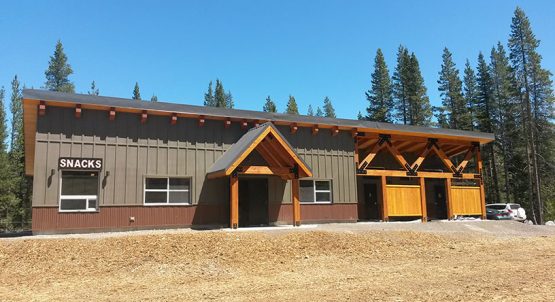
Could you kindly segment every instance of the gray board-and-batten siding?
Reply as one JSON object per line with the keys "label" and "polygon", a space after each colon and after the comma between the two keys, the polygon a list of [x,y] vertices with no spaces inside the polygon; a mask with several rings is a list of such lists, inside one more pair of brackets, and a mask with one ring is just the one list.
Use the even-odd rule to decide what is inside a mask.
{"label": "gray board-and-batten siding", "polygon": [[[143,205],[143,182],[145,176],[175,176],[192,177],[192,203],[216,204],[229,202],[228,178],[206,179],[206,172],[223,153],[246,132],[238,123],[232,123],[229,128],[224,128],[223,121],[207,120],[201,128],[197,119],[180,118],[175,125],[170,125],[168,117],[149,115],[146,123],[142,124],[137,114],[118,112],[116,119],[111,122],[106,111],[83,109],[82,117],[76,119],[72,108],[50,107],[45,115],[38,117],[37,125],[34,174],[33,207],[58,206],[60,172],[57,167],[59,157],[91,157],[104,159],[104,167],[100,174],[99,206],[126,206]],[[327,131],[312,136],[311,129],[300,127],[296,134],[291,134],[288,127],[277,126],[283,135],[312,170],[315,179],[332,179],[333,203],[357,203],[356,172],[354,162],[354,141],[349,132],[342,131],[334,137]],[[279,178],[270,178],[269,190],[270,200],[283,196],[283,203],[290,203],[290,185]]]}

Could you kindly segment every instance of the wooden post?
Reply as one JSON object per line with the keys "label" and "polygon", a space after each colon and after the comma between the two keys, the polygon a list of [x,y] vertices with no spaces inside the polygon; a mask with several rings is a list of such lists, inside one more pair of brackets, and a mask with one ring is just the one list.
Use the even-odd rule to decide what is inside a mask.
{"label": "wooden post", "polygon": [[483,164],[481,156],[481,150],[479,146],[479,144],[476,151],[476,159],[478,171],[477,171],[480,176],[479,182],[480,188],[481,209],[482,213],[481,218],[485,220],[486,218],[485,196],[484,184],[482,169],[483,168]]}
{"label": "wooden post", "polygon": [[446,178],[446,190],[445,188],[446,193],[447,213],[447,217],[449,220],[453,218],[452,201],[451,183],[451,179],[450,178]]}
{"label": "wooden post", "polygon": [[292,199],[293,221],[293,225],[296,226],[300,226],[301,222],[300,206],[299,193],[300,186],[299,183],[299,179],[292,179],[291,182],[291,195]]}
{"label": "wooden post", "polygon": [[239,184],[237,176],[232,175],[230,178],[230,228],[234,229],[238,228],[239,219],[238,210],[238,195],[239,187],[238,189]]}
{"label": "wooden post", "polygon": [[419,178],[420,182],[420,190],[421,202],[422,222],[425,223],[427,222],[427,206],[426,195],[425,184],[425,180],[424,176]]}
{"label": "wooden post", "polygon": [[382,220],[385,221],[389,221],[388,213],[387,198],[386,176],[381,176],[381,181],[382,201]]}

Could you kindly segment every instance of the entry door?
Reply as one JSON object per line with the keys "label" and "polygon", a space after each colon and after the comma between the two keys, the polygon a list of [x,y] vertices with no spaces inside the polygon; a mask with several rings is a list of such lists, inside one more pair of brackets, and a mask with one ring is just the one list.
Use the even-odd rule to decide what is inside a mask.
{"label": "entry door", "polygon": [[372,220],[379,219],[379,212],[378,195],[377,184],[371,183],[365,183],[364,186],[364,206],[367,218]]}
{"label": "entry door", "polygon": [[440,219],[444,219],[447,218],[446,192],[445,185],[434,185],[434,196],[436,213],[436,217]]}
{"label": "entry door", "polygon": [[266,225],[269,223],[268,196],[268,180],[265,178],[245,178],[239,180],[239,222],[240,226],[249,226]]}

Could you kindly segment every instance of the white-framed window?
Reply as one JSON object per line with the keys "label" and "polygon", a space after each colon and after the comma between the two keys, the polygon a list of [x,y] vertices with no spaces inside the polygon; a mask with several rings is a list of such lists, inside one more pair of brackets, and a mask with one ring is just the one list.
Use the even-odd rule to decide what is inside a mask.
{"label": "white-framed window", "polygon": [[98,210],[98,204],[99,172],[95,171],[70,171],[62,170],[60,180],[60,189],[59,212],[93,212]]}
{"label": "white-framed window", "polygon": [[184,177],[145,177],[144,182],[144,205],[168,205],[191,204],[190,188],[192,179]]}
{"label": "white-framed window", "polygon": [[300,180],[300,190],[299,194],[300,202],[305,203],[332,203],[332,197],[331,180]]}

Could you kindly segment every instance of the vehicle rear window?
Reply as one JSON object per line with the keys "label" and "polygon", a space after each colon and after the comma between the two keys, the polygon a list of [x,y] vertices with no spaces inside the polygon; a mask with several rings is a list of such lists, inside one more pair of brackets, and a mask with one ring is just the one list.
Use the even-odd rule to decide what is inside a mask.
{"label": "vehicle rear window", "polygon": [[517,209],[521,208],[519,207],[521,206],[517,204],[513,204],[509,206],[511,207],[510,208],[514,210]]}
{"label": "vehicle rear window", "polygon": [[498,210],[502,210],[506,208],[506,206],[504,205],[487,205],[487,208]]}

